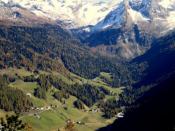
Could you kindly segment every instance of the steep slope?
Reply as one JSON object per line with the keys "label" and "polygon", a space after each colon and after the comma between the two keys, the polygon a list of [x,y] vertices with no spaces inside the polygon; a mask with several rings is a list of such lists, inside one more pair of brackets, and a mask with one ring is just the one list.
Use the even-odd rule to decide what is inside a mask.
{"label": "steep slope", "polygon": [[[123,1],[117,6],[115,10],[111,11],[105,18],[96,25],[95,26],[93,29],[94,30],[103,30],[111,27],[116,28],[118,28],[122,26],[131,20],[134,24],[137,24],[137,22],[142,21],[146,22],[146,21],[150,20],[144,16],[140,10],[135,10],[134,8],[136,3],[139,4],[137,1],[127,1],[125,0]],[[149,5],[149,1],[147,1],[141,4],[144,4],[142,5],[143,7],[147,5]],[[145,11],[148,11],[146,8]]]}
{"label": "steep slope", "polygon": [[132,131],[130,130],[139,131],[166,131],[174,131],[175,123],[175,106],[173,102],[172,102],[175,98],[174,94],[175,92],[174,86],[175,82],[175,74],[172,74],[166,79],[162,81],[156,86],[139,99],[135,104],[136,105],[140,104],[140,106],[132,109],[126,113],[124,118],[115,121],[113,124],[99,130],[100,131],[116,131],[114,130],[123,131]]}
{"label": "steep slope", "polygon": [[153,43],[153,47],[147,52],[143,55],[133,60],[130,64],[132,65],[133,73],[136,77],[135,76],[136,80],[141,80],[140,82],[136,84],[136,86],[147,85],[155,83],[159,83],[162,79],[164,79],[170,74],[175,72],[175,63],[173,60],[175,56],[175,33],[173,32],[157,40]]}
{"label": "steep slope", "polygon": [[[95,24],[99,21],[103,19],[115,6],[118,2],[119,1],[105,1],[103,2],[99,0],[100,1],[86,0],[88,1],[80,0],[72,0],[74,1],[66,0],[50,0],[46,1],[42,0],[32,0],[34,1],[26,0],[1,0],[1,4],[3,2],[9,6],[19,6],[28,10],[36,15],[40,17],[47,18],[56,21],[61,24],[68,28],[90,25],[94,25]],[[95,13],[97,15],[92,15]]]}
{"label": "steep slope", "polygon": [[139,98],[146,92],[152,88],[154,86],[160,83],[170,77],[175,71],[175,62],[173,61],[175,54],[175,49],[174,47],[175,39],[174,37],[175,33],[173,32],[163,37],[158,39],[153,43],[153,47],[143,55],[131,61],[128,65],[131,75],[133,81],[132,86],[131,88],[127,88],[120,98],[120,104],[124,106],[130,106]]}
{"label": "steep slope", "polygon": [[[128,24],[127,26],[129,26],[129,24],[136,24],[139,25],[140,28],[142,28],[142,24],[145,24],[154,25],[154,29],[158,30],[157,28],[161,26],[161,32],[158,33],[166,33],[163,31],[171,30],[175,25],[172,17],[174,16],[175,10],[175,6],[174,8],[175,1],[173,0],[165,1],[167,0],[158,0],[154,1],[150,0],[125,0],[119,4],[117,5],[115,10],[111,11],[105,18],[96,25],[95,26],[93,30],[103,30],[107,28],[118,28],[126,24]],[[171,20],[169,19],[172,18]]]}
{"label": "steep slope", "polygon": [[130,1],[125,0],[118,4],[115,9],[110,12],[105,18],[94,26],[88,27],[88,31],[80,29],[73,30],[79,39],[84,43],[86,43],[100,52],[107,55],[118,56],[129,59],[137,56],[142,54],[151,47],[152,41],[156,38],[164,35],[175,27],[174,20],[175,9],[174,6],[175,2],[174,0],[166,2],[167,1],[161,0],[152,1],[150,0],[128,0]]}
{"label": "steep slope", "polygon": [[[100,129],[100,131],[113,131],[117,130],[122,131],[128,131],[132,130],[137,131],[165,131],[165,130],[169,131],[173,131],[175,126],[175,112],[173,100],[175,99],[174,96],[175,91],[174,87],[175,83],[175,64],[174,60],[175,54],[175,41],[174,32],[173,32],[157,40],[153,43],[153,47],[144,55],[137,58],[130,63],[132,66],[130,70],[135,69],[132,75],[137,79],[137,83],[132,87],[133,92],[129,95],[127,91],[125,95],[129,98],[130,102],[137,94],[138,89],[141,89],[141,93],[136,98],[132,104],[126,109],[124,118],[118,119],[111,125],[107,127]],[[147,91],[146,87],[149,87],[149,91]],[[146,92],[142,92],[142,91],[146,89]]]}
{"label": "steep slope", "polygon": [[9,5],[1,1],[0,2],[0,13],[1,11],[0,18],[0,24],[7,25],[11,25],[15,24],[13,25],[26,26],[37,26],[48,23],[52,24],[56,24],[55,22],[50,20],[47,18],[45,18],[37,16],[31,12],[26,9],[16,5]]}
{"label": "steep slope", "polygon": [[[0,112],[4,115],[9,111],[18,111],[19,113],[23,113],[20,118],[31,125],[34,130],[40,130],[44,131],[61,129],[65,127],[65,123],[69,118],[77,122],[76,127],[81,130],[94,130],[97,128],[107,124],[110,120],[106,121],[102,116],[101,112],[93,112],[94,109],[100,100],[117,97],[121,90],[119,86],[127,84],[127,70],[120,66],[107,57],[103,57],[98,54],[92,52],[89,48],[82,45],[75,39],[71,35],[68,31],[61,28],[60,26],[46,23],[41,24],[41,23],[34,24],[30,23],[31,17],[27,17],[30,22],[20,24],[21,16],[22,13],[18,11],[14,16],[18,18],[9,19],[0,24],[0,75],[4,80],[0,79],[0,83],[4,84],[6,80],[9,80],[8,86],[1,88],[0,86]],[[75,108],[75,103],[77,99],[82,101],[82,105],[85,106],[86,111]],[[104,71],[107,76],[110,80],[105,80],[105,75],[103,78],[97,77]],[[79,121],[88,124],[79,125]],[[90,123],[96,123],[92,126],[87,125]],[[4,17],[8,15],[8,9]],[[33,14],[32,14],[36,18],[40,18]],[[94,104],[95,106],[91,108]]]}
{"label": "steep slope", "polygon": [[[174,21],[175,13],[175,0],[158,0],[154,1],[150,0],[131,0],[101,1],[97,1],[87,0],[89,1],[77,0],[72,1],[64,0],[50,0],[46,1],[40,0],[35,0],[31,1],[25,0],[1,0],[0,3],[2,13],[1,18],[1,23],[9,19],[27,25],[32,23],[36,24],[40,23],[41,24],[49,23],[61,25],[62,27],[70,29],[77,38],[78,38],[84,43],[92,47],[95,52],[100,52],[101,54],[124,59],[130,59],[142,54],[151,47],[151,43],[154,38],[164,35],[175,27],[175,19]],[[5,13],[6,17],[3,17]]]}
{"label": "steep slope", "polygon": [[28,26],[16,26],[13,22],[13,26],[9,25],[1,25],[0,30],[0,68],[2,69],[10,67],[15,67],[19,68],[23,67],[30,70],[36,70],[56,71],[66,75],[66,74],[70,73],[68,71],[72,72],[80,76],[87,78],[94,78],[100,75],[100,72],[108,72],[114,75],[116,81],[116,85],[119,84],[118,78],[121,77],[122,82],[126,83],[127,75],[127,70],[125,69],[108,58],[92,52],[89,48],[82,45],[76,40],[72,37],[70,33],[63,29],[58,26],[52,25]]}

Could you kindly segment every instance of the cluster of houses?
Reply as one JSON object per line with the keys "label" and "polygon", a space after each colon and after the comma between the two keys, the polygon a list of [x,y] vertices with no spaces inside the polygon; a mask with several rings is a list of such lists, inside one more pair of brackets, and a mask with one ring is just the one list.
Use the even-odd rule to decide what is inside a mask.
{"label": "cluster of houses", "polygon": [[69,119],[66,121],[67,125],[71,123],[74,124],[84,125],[85,123],[81,121],[75,121],[77,122],[70,120],[72,119]]}
{"label": "cluster of houses", "polygon": [[40,111],[44,111],[51,110],[53,108],[50,106],[47,106],[43,107],[31,107],[31,110]]}
{"label": "cluster of houses", "polygon": [[40,111],[45,111],[55,109],[59,107],[58,105],[51,105],[53,104],[47,106],[41,107],[31,107],[31,110]]}
{"label": "cluster of houses", "polygon": [[31,107],[31,110],[36,111],[38,112],[33,114],[36,118],[40,119],[41,118],[39,114],[39,112],[51,110],[54,108],[57,108],[59,106],[55,105],[48,105],[50,106],[40,107]]}
{"label": "cluster of houses", "polygon": [[[84,112],[90,112],[95,113],[100,112],[100,109],[97,108],[97,109],[84,110]],[[116,117],[121,118],[125,117],[124,116],[124,113],[123,112],[119,112],[116,116]]]}

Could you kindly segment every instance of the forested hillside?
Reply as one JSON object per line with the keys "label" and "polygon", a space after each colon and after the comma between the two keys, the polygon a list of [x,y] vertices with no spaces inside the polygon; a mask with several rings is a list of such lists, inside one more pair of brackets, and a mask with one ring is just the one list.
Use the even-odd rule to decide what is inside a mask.
{"label": "forested hillside", "polygon": [[[81,44],[69,34],[69,32],[59,27],[51,25],[47,25],[35,27],[11,26],[6,26],[2,25],[0,28],[0,72],[2,85],[0,89],[0,106],[2,114],[10,113],[8,112],[20,113],[20,118],[31,125],[36,130],[45,130],[56,129],[64,127],[66,125],[66,121],[70,118],[75,121],[81,121],[88,124],[77,124],[76,127],[80,129],[90,128],[88,130],[94,130],[113,121],[113,117],[120,111],[120,107],[116,106],[115,107],[110,105],[111,101],[115,102],[122,90],[121,86],[124,86],[131,82],[129,72],[126,66],[121,66],[121,63],[117,63],[110,58],[99,55],[101,54],[94,53],[87,47]],[[53,122],[53,127],[49,127],[52,125],[47,119],[51,119]],[[96,123],[96,121],[100,124],[91,126],[91,124]],[[110,113],[108,111],[114,107],[114,108]],[[46,118],[46,124],[42,125]],[[78,115],[82,113],[82,117]],[[41,121],[37,120],[41,118]]]}
{"label": "forested hillside", "polygon": [[174,90],[175,80],[175,64],[174,60],[175,54],[175,42],[174,31],[166,36],[161,38],[157,40],[153,43],[153,47],[146,53],[144,55],[137,58],[131,62],[130,71],[131,69],[133,78],[137,82],[131,87],[125,89],[124,93],[120,95],[119,105],[125,106],[125,118],[117,120],[111,125],[107,127],[100,130],[111,131],[111,130],[128,131],[132,130],[137,131],[155,131],[174,130],[175,123],[174,122],[175,114],[174,107],[175,107],[173,102],[174,98],[175,88]]}
{"label": "forested hillside", "polygon": [[72,37],[68,32],[58,27],[46,25],[39,27],[19,27],[15,26],[11,27],[3,26],[0,27],[0,48],[1,52],[0,56],[0,67],[1,69],[9,67],[15,67],[19,68],[24,67],[30,70],[54,70],[60,72],[64,72],[65,75],[67,69],[72,72],[78,75],[88,78],[94,78],[100,74],[100,72],[111,72],[114,76],[115,79],[120,77],[121,81],[126,83],[127,73],[127,69],[124,67],[118,66],[108,58],[103,57],[97,54],[91,52],[88,47],[85,47],[79,44],[79,42]]}
{"label": "forested hillside", "polygon": [[17,89],[13,89],[8,86],[8,85],[10,81],[8,77],[4,76],[1,76],[0,74],[0,109],[4,109],[6,111],[15,111],[16,113],[20,113],[28,111],[32,105],[32,103],[22,91]]}
{"label": "forested hillside", "polygon": [[146,93],[139,99],[133,104],[133,108],[130,108],[125,115],[125,117],[121,119],[115,121],[113,124],[99,130],[100,131],[116,131],[114,130],[123,131],[132,131],[130,130],[139,131],[167,131],[174,131],[175,125],[175,106],[173,101],[175,98],[174,94],[175,92],[174,86],[175,82],[175,76],[174,74],[170,76],[165,80],[161,81],[158,85],[153,87],[150,91]]}
{"label": "forested hillside", "polygon": [[153,42],[153,45],[151,49],[143,55],[135,59],[131,62],[132,67],[131,68],[133,76],[132,78],[137,81],[140,81],[134,86],[140,86],[153,84],[158,83],[162,80],[167,78],[170,74],[174,73],[175,69],[175,60],[174,62],[175,54],[175,32],[174,32],[169,33],[169,34],[158,39]]}
{"label": "forested hillside", "polygon": [[6,0],[0,0],[0,131],[16,131],[20,130],[25,131],[94,131],[98,130],[103,131],[164,131],[175,130],[175,111],[174,107],[175,91],[175,29],[175,0],[88,0]]}
{"label": "forested hillside", "polygon": [[128,64],[129,70],[130,70],[132,75],[132,79],[134,82],[131,87],[125,89],[125,93],[122,94],[120,98],[120,104],[123,105],[131,105],[139,98],[143,96],[145,92],[149,91],[151,88],[170,77],[175,71],[175,63],[174,59],[175,55],[175,36],[174,38],[175,33],[171,31],[168,35],[158,39],[153,43],[153,47],[147,52],[143,55],[137,58],[130,62],[129,66]]}

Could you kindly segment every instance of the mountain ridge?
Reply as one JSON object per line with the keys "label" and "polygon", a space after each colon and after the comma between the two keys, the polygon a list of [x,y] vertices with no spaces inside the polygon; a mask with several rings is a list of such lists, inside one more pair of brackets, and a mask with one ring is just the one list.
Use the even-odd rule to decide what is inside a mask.
{"label": "mountain ridge", "polygon": [[[65,0],[50,0],[46,1],[36,0],[30,1],[20,0],[22,1],[16,0],[1,0],[1,2],[10,6],[19,6],[28,10],[38,16],[50,19],[56,21],[62,21],[66,24],[68,28],[73,27],[78,27],[87,25],[91,25],[96,24],[96,22],[103,18],[111,9],[109,8],[114,8],[114,7],[118,2],[113,1],[97,2],[90,0],[86,1],[76,0],[71,1]],[[91,15],[94,13],[96,13],[96,15]]]}
{"label": "mountain ridge", "polygon": [[[89,27],[88,31],[80,29],[73,30],[75,34],[82,42],[87,44],[94,48],[98,51],[102,48],[102,54],[106,53],[108,55],[115,56],[119,56],[124,59],[131,59],[136,57],[144,53],[150,48],[153,41],[155,39],[165,35],[169,32],[174,29],[175,25],[174,17],[175,10],[174,5],[175,1],[174,0],[166,2],[166,6],[164,6],[165,0],[148,1],[142,0],[127,0],[122,2],[118,5],[116,9],[112,10],[105,18],[94,26]],[[109,53],[108,49],[113,51],[110,52]],[[104,39],[98,39],[102,37]]]}

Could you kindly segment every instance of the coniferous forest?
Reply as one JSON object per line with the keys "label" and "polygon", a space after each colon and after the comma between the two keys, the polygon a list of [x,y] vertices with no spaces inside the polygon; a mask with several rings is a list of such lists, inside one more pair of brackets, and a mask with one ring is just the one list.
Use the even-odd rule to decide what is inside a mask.
{"label": "coniferous forest", "polygon": [[[175,125],[174,95],[175,77],[175,38],[174,21],[175,15],[174,0],[168,2],[164,0],[152,1],[153,0],[146,1],[142,0],[138,1],[132,0],[94,1],[70,1],[66,0],[62,1],[30,1],[0,0],[0,105],[0,131],[87,131],[175,131]],[[52,10],[57,8],[57,12]],[[93,15],[87,14],[93,12]],[[64,20],[61,16],[64,15]],[[89,15],[92,17],[90,20]]]}

